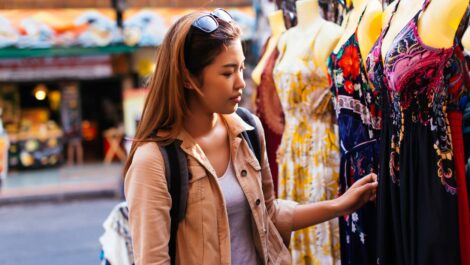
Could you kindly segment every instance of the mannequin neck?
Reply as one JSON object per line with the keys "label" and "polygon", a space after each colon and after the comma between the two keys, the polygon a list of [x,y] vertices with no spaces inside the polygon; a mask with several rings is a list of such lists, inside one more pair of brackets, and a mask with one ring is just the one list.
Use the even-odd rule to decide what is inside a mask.
{"label": "mannequin neck", "polygon": [[298,22],[297,25],[298,27],[303,28],[309,27],[313,23],[321,18],[319,11],[319,9],[318,0],[299,0],[296,2],[297,18]]}
{"label": "mannequin neck", "polygon": [[400,0],[400,5],[405,6],[412,6],[421,5],[426,1],[424,0]]}
{"label": "mannequin neck", "polygon": [[272,36],[278,36],[286,30],[283,17],[283,14],[281,10],[277,10],[268,16],[268,18],[272,34]]}
{"label": "mannequin neck", "polygon": [[363,5],[365,5],[367,1],[368,0],[352,0],[352,2],[354,9],[362,9]]}

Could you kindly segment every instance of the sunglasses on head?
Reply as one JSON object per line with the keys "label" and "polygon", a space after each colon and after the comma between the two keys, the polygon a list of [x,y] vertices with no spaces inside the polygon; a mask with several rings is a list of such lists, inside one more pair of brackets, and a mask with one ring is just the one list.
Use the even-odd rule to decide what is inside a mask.
{"label": "sunglasses on head", "polygon": [[[219,22],[218,24],[217,18],[225,22],[229,23],[233,20],[230,14],[223,9],[219,8],[212,12],[207,14],[202,15],[195,20],[192,24],[192,27],[196,28],[206,33],[211,33],[215,31],[219,26]],[[188,62],[191,55],[190,54],[189,46],[192,40],[192,36],[193,30],[189,30],[188,34],[186,38],[184,46],[184,50],[185,62]]]}
{"label": "sunglasses on head", "polygon": [[212,12],[208,14],[203,15],[197,18],[192,24],[192,26],[207,33],[210,33],[214,31],[218,28],[219,24],[216,18],[218,18],[224,21],[229,23],[233,20],[230,14],[225,10],[221,8],[217,8]]}

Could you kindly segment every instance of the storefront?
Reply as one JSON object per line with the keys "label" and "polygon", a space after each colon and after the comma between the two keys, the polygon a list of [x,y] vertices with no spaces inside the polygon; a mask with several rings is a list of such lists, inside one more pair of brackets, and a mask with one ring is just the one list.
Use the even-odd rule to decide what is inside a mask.
{"label": "storefront", "polygon": [[[98,161],[110,162],[114,159],[123,159],[121,144],[115,145],[122,140],[125,134],[131,137],[135,120],[128,119],[130,113],[139,113],[141,105],[124,104],[129,95],[142,94],[138,88],[143,86],[154,67],[153,61],[155,52],[169,26],[179,17],[194,10],[186,8],[129,8],[123,14],[122,29],[117,26],[115,10],[108,8],[95,9],[0,10],[0,108],[4,109],[2,119],[11,141],[8,160],[11,168],[25,169],[59,165],[65,162]],[[244,40],[252,39],[254,26],[254,13],[251,7],[226,8],[242,27]]]}

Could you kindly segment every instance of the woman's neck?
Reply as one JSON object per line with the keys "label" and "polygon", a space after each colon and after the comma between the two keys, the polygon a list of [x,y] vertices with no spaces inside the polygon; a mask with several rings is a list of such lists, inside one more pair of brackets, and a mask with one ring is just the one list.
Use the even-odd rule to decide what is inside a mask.
{"label": "woman's neck", "polygon": [[208,134],[215,128],[220,119],[219,120],[219,115],[215,113],[211,113],[201,106],[199,104],[196,108],[195,103],[191,104],[190,102],[188,111],[185,114],[183,124],[184,124],[184,128],[193,138],[197,138]]}

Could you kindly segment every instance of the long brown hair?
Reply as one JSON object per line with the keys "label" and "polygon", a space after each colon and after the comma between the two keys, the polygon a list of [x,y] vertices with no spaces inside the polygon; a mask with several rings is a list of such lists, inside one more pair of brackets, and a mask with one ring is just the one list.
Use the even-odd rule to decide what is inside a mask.
{"label": "long brown hair", "polygon": [[[193,21],[208,12],[194,12],[182,17],[171,26],[157,52],[155,70],[148,84],[150,89],[146,99],[140,121],[135,134],[128,158],[124,167],[124,177],[131,164],[136,150],[143,142],[153,141],[158,143],[167,144],[176,138],[183,128],[184,115],[188,109],[187,101],[189,93],[184,84],[188,83],[195,89],[197,93],[201,93],[193,78],[201,85],[200,75],[203,69],[213,62],[214,58],[221,52],[224,47],[240,37],[240,28],[233,22],[228,23],[218,18],[219,27],[213,32],[207,33],[191,27]],[[154,133],[160,130],[166,131],[161,136]]]}

